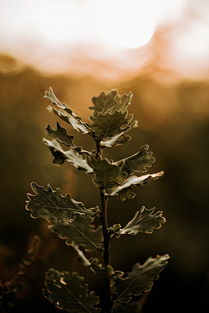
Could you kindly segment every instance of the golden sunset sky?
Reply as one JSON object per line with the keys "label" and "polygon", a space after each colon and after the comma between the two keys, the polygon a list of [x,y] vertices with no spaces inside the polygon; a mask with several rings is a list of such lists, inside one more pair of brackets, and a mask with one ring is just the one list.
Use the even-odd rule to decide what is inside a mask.
{"label": "golden sunset sky", "polygon": [[[160,62],[163,67],[171,69],[185,75],[208,75],[209,63],[209,0],[111,0],[35,0],[9,0],[5,1],[0,0],[0,52],[14,56],[45,71],[60,72],[66,71],[71,72],[89,72],[92,68],[92,62],[104,62],[109,65],[113,64],[118,71],[131,71],[144,65],[156,52],[160,58]],[[104,65],[101,70],[105,72]],[[106,72],[110,70],[108,66]]]}

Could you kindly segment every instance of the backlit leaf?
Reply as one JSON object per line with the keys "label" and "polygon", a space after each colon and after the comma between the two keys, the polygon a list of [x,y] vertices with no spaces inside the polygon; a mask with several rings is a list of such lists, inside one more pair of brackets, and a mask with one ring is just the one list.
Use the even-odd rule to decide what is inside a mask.
{"label": "backlit leaf", "polygon": [[95,307],[98,303],[99,299],[94,292],[90,292],[87,284],[85,283],[84,278],[79,276],[78,273],[74,272],[71,274],[65,271],[58,271],[54,269],[49,269],[46,273],[44,296],[52,303],[58,308],[71,313],[99,313],[101,310]]}
{"label": "backlit leaf", "polygon": [[115,112],[113,113],[115,114],[111,114],[105,113],[107,114],[101,114],[99,117],[99,121],[95,118],[91,117],[91,118],[93,122],[90,126],[95,135],[95,138],[99,140],[100,141],[107,139],[111,139],[113,136],[120,135],[124,132],[130,129],[133,124],[131,123],[132,119],[131,115],[127,120],[127,113]]}
{"label": "backlit leaf", "polygon": [[139,296],[146,292],[150,291],[153,285],[153,281],[157,279],[160,273],[166,265],[169,257],[166,253],[166,255],[158,256],[155,258],[148,258],[143,265],[136,263],[133,267],[132,271],[128,273],[127,277],[124,278],[117,281],[115,286],[117,290],[115,300],[115,304],[120,303],[124,303],[128,302],[135,296]]}
{"label": "backlit leaf", "polygon": [[89,166],[86,160],[87,156],[91,154],[90,153],[86,151],[83,150],[79,147],[72,146],[67,150],[63,150],[63,149],[59,143],[55,139],[51,140],[44,138],[43,140],[44,142],[50,150],[50,151],[54,158],[53,163],[58,164],[63,164],[65,161],[70,163],[76,167],[77,169],[85,171],[88,174],[93,172],[92,168]]}
{"label": "backlit leaf", "polygon": [[122,95],[122,96],[118,94],[117,90],[113,90],[108,93],[103,92],[97,97],[92,98],[93,106],[89,108],[95,112],[90,116],[91,122],[89,125],[89,129],[93,132],[94,138],[98,141],[100,141],[102,146],[107,147],[124,143],[130,139],[126,136],[124,134],[133,127],[137,126],[137,122],[133,120],[133,114],[128,114],[128,110],[127,108],[131,101],[132,93]]}
{"label": "backlit leaf", "polygon": [[78,202],[70,197],[69,195],[62,196],[59,189],[53,190],[49,185],[47,190],[33,182],[31,185],[34,194],[28,194],[28,200],[26,205],[26,209],[31,212],[31,217],[36,218],[43,218],[50,222],[57,222],[68,221],[72,219],[77,215],[85,216],[88,215],[93,216],[98,213],[98,208],[88,209],[85,208],[83,202]]}
{"label": "backlit leaf", "polygon": [[101,225],[96,229],[94,225],[92,225],[93,219],[89,216],[85,216],[85,217],[77,215],[73,220],[69,221],[62,221],[57,223],[53,223],[49,226],[50,230],[54,232],[62,239],[64,239],[67,245],[71,245],[72,243],[79,247],[84,247],[86,251],[102,250],[103,239]]}
{"label": "backlit leaf", "polygon": [[103,92],[97,97],[92,97],[92,101],[94,105],[89,108],[94,111],[93,114],[94,117],[103,114],[107,113],[110,114],[117,112],[123,112],[121,113],[127,112],[127,109],[131,102],[132,97],[133,95],[131,91],[127,94],[120,95],[116,89],[114,89],[107,93]]}
{"label": "backlit leaf", "polygon": [[140,232],[144,233],[148,233],[149,234],[154,232],[152,231],[159,229],[166,221],[162,214],[164,212],[160,211],[155,212],[155,208],[148,209],[143,206],[142,207],[139,211],[137,211],[134,217],[125,227],[120,229],[116,234],[121,235],[126,235],[124,234],[132,235],[136,235]]}
{"label": "backlit leaf", "polygon": [[98,259],[96,258],[92,258],[91,260],[90,258],[91,268],[93,271],[101,276],[106,277],[117,279],[118,279],[124,275],[124,272],[118,270],[114,270],[112,266],[110,265],[105,266],[105,267],[101,264],[100,264]]}
{"label": "backlit leaf", "polygon": [[97,258],[93,258],[91,259],[90,260],[91,266],[90,264],[92,271],[93,269],[94,273],[96,273],[103,277],[112,276],[114,273],[114,271],[111,265],[109,265],[105,267],[101,264]]}
{"label": "backlit leaf", "polygon": [[121,167],[114,164],[110,160],[106,159],[98,159],[93,156],[92,156],[88,158],[88,163],[93,170],[95,175],[95,183],[104,189],[105,189],[106,193],[111,192],[112,189],[117,187],[118,185],[123,183],[124,181],[123,173],[121,171]]}
{"label": "backlit leaf", "polygon": [[80,261],[81,261],[84,266],[91,267],[91,263],[90,262],[84,254],[82,250],[73,242],[72,241],[71,245],[77,253]]}
{"label": "backlit leaf", "polygon": [[63,129],[57,122],[57,130],[54,129],[50,127],[50,125],[47,126],[46,130],[48,135],[49,135],[55,138],[58,142],[67,146],[74,146],[73,141],[73,136],[69,136],[66,131],[64,127]]}
{"label": "backlit leaf", "polygon": [[89,132],[88,127],[86,123],[82,122],[80,117],[79,117],[65,104],[60,102],[54,93],[52,88],[50,87],[48,91],[45,91],[44,99],[45,98],[46,98],[50,100],[56,108],[49,106],[49,110],[53,112],[63,120],[70,124],[74,129],[84,134],[90,133]]}
{"label": "backlit leaf", "polygon": [[94,182],[99,186],[104,189],[106,196],[113,196],[117,195],[119,199],[124,200],[135,197],[135,193],[132,190],[134,186],[141,186],[159,178],[163,175],[163,171],[157,173],[144,175],[140,176],[132,175],[128,176],[128,174],[123,168],[124,162],[116,163],[118,162],[113,162],[107,159],[98,159],[92,155],[87,158],[88,163],[93,170],[94,174],[95,174],[95,178]]}
{"label": "backlit leaf", "polygon": [[125,132],[126,131],[122,132],[110,138],[108,138],[106,139],[101,141],[101,147],[111,147],[120,145],[124,144],[130,140],[131,138],[130,136],[126,135],[125,136]]}
{"label": "backlit leaf", "polygon": [[114,188],[112,188],[111,192],[105,191],[107,195],[113,196],[117,195],[119,199],[123,201],[128,199],[132,199],[135,195],[135,193],[133,191],[133,187],[138,186],[142,186],[152,181],[160,178],[164,173],[163,171],[152,174],[149,174],[141,176],[137,176],[133,175],[128,177],[121,185],[117,186]]}
{"label": "backlit leaf", "polygon": [[153,164],[155,161],[155,157],[154,159],[153,154],[151,151],[147,151],[149,150],[149,146],[147,145],[145,145],[140,148],[140,151],[129,157],[123,159],[117,162],[115,162],[115,164],[120,165],[122,164],[123,170],[129,174],[133,174],[138,172],[141,173],[146,172],[148,167],[149,169]]}

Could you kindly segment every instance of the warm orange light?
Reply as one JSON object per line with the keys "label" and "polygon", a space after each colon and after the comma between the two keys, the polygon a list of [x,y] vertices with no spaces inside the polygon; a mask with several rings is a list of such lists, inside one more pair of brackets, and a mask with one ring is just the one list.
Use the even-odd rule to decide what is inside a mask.
{"label": "warm orange light", "polygon": [[0,4],[0,53],[10,54],[22,60],[26,63],[32,64],[45,71],[66,71],[75,73],[82,72],[92,72],[98,74],[98,68],[106,72],[105,75],[111,76],[114,70],[118,72],[137,71],[150,61],[153,66],[173,69],[179,72],[198,72],[208,71],[209,36],[208,1],[204,0],[68,0],[7,0]]}
{"label": "warm orange light", "polygon": [[187,0],[145,0],[70,0],[36,0],[35,2],[31,0],[11,0],[5,2],[2,6],[0,17],[0,34],[6,34],[7,41],[18,41],[18,39],[25,37],[29,39],[33,38],[41,40],[51,46],[56,46],[64,44],[69,44],[73,45],[77,44],[86,43],[100,44],[106,47],[123,49],[140,47],[148,42],[152,36],[157,25],[164,20],[169,18],[177,12]]}

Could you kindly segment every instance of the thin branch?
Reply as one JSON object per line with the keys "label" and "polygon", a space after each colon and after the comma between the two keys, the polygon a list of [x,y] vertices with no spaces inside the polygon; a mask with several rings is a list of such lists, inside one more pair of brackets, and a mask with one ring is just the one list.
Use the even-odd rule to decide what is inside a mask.
{"label": "thin branch", "polygon": [[[103,188],[100,188],[100,197],[101,205],[100,216],[100,220],[102,227],[103,233],[104,247],[103,258],[103,262],[105,267],[110,264],[110,235],[108,229],[107,208],[108,197],[105,194]],[[110,282],[110,278],[108,276],[104,278],[104,297],[102,303],[102,313],[111,313],[112,309],[111,294]],[[102,151],[101,147],[100,142],[96,141],[96,158],[102,158]]]}
{"label": "thin branch", "polygon": [[[101,208],[100,216],[100,220],[102,225],[104,244],[104,248],[103,259],[104,265],[105,267],[110,264],[110,236],[108,231],[107,216],[107,200],[108,202],[107,196],[104,195],[104,192],[102,188],[100,188]],[[111,300],[110,278],[108,276],[104,278],[104,285],[105,285],[103,309],[102,313],[111,313],[111,309],[112,305]]]}

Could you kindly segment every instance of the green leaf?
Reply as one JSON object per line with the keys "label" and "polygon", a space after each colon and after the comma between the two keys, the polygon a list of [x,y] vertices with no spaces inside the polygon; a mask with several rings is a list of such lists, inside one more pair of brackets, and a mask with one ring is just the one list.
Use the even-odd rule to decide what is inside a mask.
{"label": "green leaf", "polygon": [[88,125],[92,132],[95,139],[100,142],[102,146],[107,147],[124,143],[129,140],[129,137],[123,135],[133,127],[136,127],[137,123],[136,121],[133,121],[133,114],[128,114],[128,110],[127,108],[131,101],[132,93],[122,95],[122,96],[118,94],[117,90],[113,90],[108,93],[103,92],[97,97],[91,98],[94,106],[89,108],[94,111],[90,118],[92,123]]}
{"label": "green leaf", "polygon": [[150,291],[153,285],[153,281],[157,279],[160,273],[166,265],[170,255],[164,254],[166,255],[158,256],[155,258],[148,258],[143,265],[136,263],[133,267],[132,271],[123,279],[118,280],[115,285],[116,289],[115,305],[119,303],[124,303],[128,302],[135,296],[139,296],[146,292]]}
{"label": "green leaf", "polygon": [[46,273],[44,296],[52,303],[58,308],[71,313],[99,313],[101,310],[95,307],[98,303],[99,299],[94,292],[90,292],[87,284],[85,283],[84,278],[79,276],[78,273],[74,272],[71,274],[65,271],[58,271],[54,269],[49,269]]}
{"label": "green leaf", "polygon": [[57,130],[54,129],[50,127],[50,125],[47,126],[46,129],[48,135],[54,137],[58,142],[67,146],[74,146],[73,141],[73,136],[69,136],[66,131],[64,127],[63,129],[57,122]]}
{"label": "green leaf", "polygon": [[128,130],[135,124],[131,123],[132,119],[132,116],[127,119],[129,120],[125,120],[128,118],[126,118],[127,114],[125,113],[118,112],[114,112],[114,114],[108,114],[108,113],[99,115],[99,118],[91,117],[93,123],[90,125],[91,129],[94,133],[96,139],[100,141],[103,141],[103,145],[105,145],[105,140],[110,139],[114,136],[121,135]]}
{"label": "green leaf", "polygon": [[124,144],[130,140],[131,138],[130,136],[123,134],[126,132],[121,132],[121,133],[114,136],[101,141],[101,147],[111,147],[120,145]]}
{"label": "green leaf", "polygon": [[149,145],[143,145],[140,149],[140,151],[129,157],[123,159],[117,162],[115,162],[115,164],[120,165],[122,164],[123,171],[127,172],[128,175],[133,174],[138,172],[139,173],[147,172],[147,168],[150,168],[153,164],[155,162],[155,158],[153,156],[153,152],[149,151]]}
{"label": "green leaf", "polygon": [[106,196],[113,196],[117,195],[119,199],[124,200],[131,198],[133,198],[135,194],[131,189],[135,186],[141,186],[146,184],[161,177],[165,173],[162,171],[157,173],[144,175],[142,176],[138,176],[132,175],[128,176],[128,173],[123,169],[124,163],[122,162],[113,162],[107,159],[98,159],[93,156],[88,156],[87,161],[89,165],[93,170],[95,177],[94,183],[100,187],[104,189]]}
{"label": "green leaf", "polygon": [[101,114],[106,114],[106,113],[110,114],[114,113],[118,111],[123,113],[127,112],[127,109],[131,102],[132,97],[133,95],[131,91],[127,94],[120,95],[116,89],[114,89],[107,93],[103,92],[97,97],[93,97],[92,100],[94,106],[90,107],[90,109],[94,111],[93,116],[95,117]]}
{"label": "green leaf", "polygon": [[31,217],[36,218],[43,218],[50,222],[55,222],[68,221],[73,219],[77,215],[85,216],[88,215],[93,216],[98,214],[98,208],[88,209],[85,208],[83,202],[78,202],[70,197],[69,195],[62,196],[59,189],[53,190],[48,184],[48,189],[45,190],[42,186],[40,186],[35,183],[31,183],[32,191],[33,189],[34,194],[28,194],[28,200],[26,205],[26,209],[31,212]]}
{"label": "green leaf", "polygon": [[116,232],[117,235],[126,235],[124,234],[132,235],[136,235],[140,232],[149,234],[153,233],[154,230],[158,230],[162,225],[162,224],[166,222],[166,219],[162,216],[163,212],[161,211],[154,212],[155,208],[148,209],[143,206],[142,206],[140,210],[136,212],[136,213],[132,220],[123,228]]}
{"label": "green leaf", "polygon": [[79,117],[65,104],[60,102],[58,99],[55,95],[52,88],[50,87],[48,91],[45,91],[44,99],[45,98],[46,98],[50,100],[56,108],[49,106],[49,110],[53,112],[63,120],[70,124],[74,129],[84,134],[85,134],[89,133],[88,127],[86,123],[82,122],[80,117]]}
{"label": "green leaf", "polygon": [[112,266],[110,265],[105,266],[105,267],[101,264],[100,264],[98,259],[96,258],[91,258],[90,261],[91,265],[90,266],[93,271],[103,277],[107,277],[116,279],[120,279],[124,274],[124,272],[118,270],[114,270]]}
{"label": "green leaf", "polygon": [[103,277],[107,277],[107,276],[111,277],[114,273],[114,270],[111,265],[107,265],[105,268],[102,264],[100,264],[98,259],[96,258],[91,258],[90,261],[91,266],[90,264],[90,266],[94,273],[96,273]]}
{"label": "green leaf", "polygon": [[105,190],[106,195],[113,196],[117,195],[120,200],[124,201],[128,199],[132,199],[135,195],[136,194],[132,191],[133,187],[138,186],[142,186],[154,180],[156,180],[160,178],[164,173],[165,172],[161,171],[153,174],[149,174],[141,176],[136,176],[134,175],[130,176],[126,179],[124,181],[121,185],[117,186],[114,187],[110,192]]}
{"label": "green leaf", "polygon": [[83,265],[87,267],[91,267],[91,263],[90,262],[84,254],[82,250],[80,249],[79,248],[73,241],[71,244],[71,245],[77,253],[80,261],[81,261]]}
{"label": "green leaf", "polygon": [[44,138],[43,140],[44,142],[50,150],[50,151],[54,158],[53,163],[58,164],[63,164],[65,161],[70,163],[78,169],[84,171],[88,174],[93,172],[92,168],[89,166],[86,160],[87,156],[91,154],[87,151],[83,150],[79,147],[72,146],[67,150],[63,150],[63,149],[59,143],[55,139],[51,140]]}
{"label": "green leaf", "polygon": [[84,247],[86,251],[102,250],[103,239],[102,234],[102,229],[100,225],[96,230],[94,225],[92,225],[93,219],[92,217],[88,216],[83,217],[77,214],[73,220],[69,221],[64,221],[53,224],[49,226],[50,230],[56,233],[60,238],[65,240],[67,245],[72,245],[72,243],[79,247]]}
{"label": "green leaf", "polygon": [[111,192],[112,189],[117,187],[124,182],[124,179],[123,174],[121,171],[121,167],[117,165],[114,164],[114,163],[107,159],[97,159],[97,158],[93,156],[89,156],[88,159],[88,163],[93,170],[95,175],[95,179],[94,182],[99,186],[105,190],[107,194]]}

